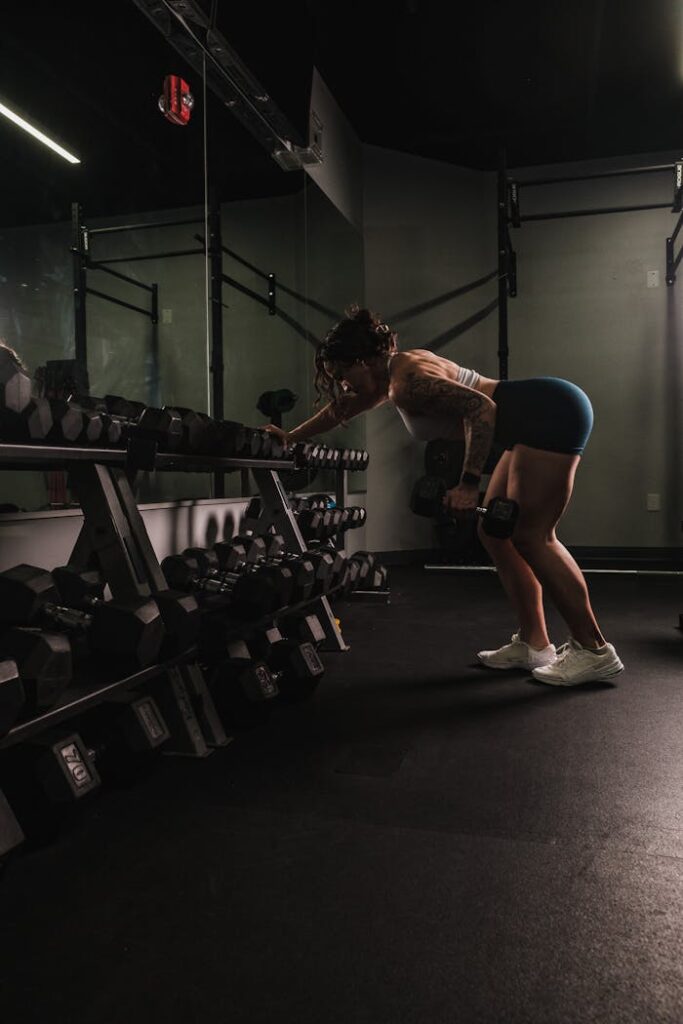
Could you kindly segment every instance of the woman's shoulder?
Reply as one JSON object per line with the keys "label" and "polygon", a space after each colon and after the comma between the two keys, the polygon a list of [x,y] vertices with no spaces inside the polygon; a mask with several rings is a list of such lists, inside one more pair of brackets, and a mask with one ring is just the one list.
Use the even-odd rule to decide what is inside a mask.
{"label": "woman's shoulder", "polygon": [[392,359],[392,375],[395,373],[405,373],[418,366],[423,367],[434,365],[435,359],[434,354],[428,350],[418,349],[412,349],[405,351],[397,352]]}

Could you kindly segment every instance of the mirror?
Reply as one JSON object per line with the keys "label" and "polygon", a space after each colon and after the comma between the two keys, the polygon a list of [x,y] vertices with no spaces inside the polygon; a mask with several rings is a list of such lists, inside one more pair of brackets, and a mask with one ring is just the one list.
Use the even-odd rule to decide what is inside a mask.
{"label": "mirror", "polygon": [[[211,338],[211,267],[207,249],[210,203],[219,203],[222,246],[223,417],[261,427],[268,419],[256,407],[261,393],[287,387],[298,396],[294,409],[284,415],[285,428],[313,414],[313,347],[352,301],[363,301],[362,238],[302,170],[284,171],[133,3],[115,11],[81,5],[76,27],[56,6],[40,12],[40,33],[31,9],[13,9],[6,28],[6,69],[13,94],[0,99],[76,155],[81,163],[69,163],[5,118],[0,118],[0,144],[5,155],[6,184],[0,196],[0,338],[17,351],[35,379],[35,387],[52,397],[77,353],[85,354],[91,396],[117,395],[150,405],[180,405],[204,411],[212,409]],[[74,504],[63,471],[0,473],[0,504],[22,510],[59,509]],[[211,474],[158,472],[137,477],[137,498],[143,503],[212,497]],[[187,81],[195,102],[187,124],[172,123],[158,107],[169,74]],[[364,424],[362,417],[324,439],[343,447],[364,447]],[[241,473],[226,475],[226,496],[241,495]],[[334,474],[319,471],[311,489],[334,489]],[[58,55],[77,52],[75,63]]]}

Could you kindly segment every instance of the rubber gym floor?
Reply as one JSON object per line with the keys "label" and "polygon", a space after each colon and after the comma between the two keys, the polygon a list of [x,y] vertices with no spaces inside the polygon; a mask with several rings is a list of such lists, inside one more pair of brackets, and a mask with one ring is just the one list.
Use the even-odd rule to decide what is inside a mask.
{"label": "rubber gym floor", "polygon": [[[515,628],[495,575],[429,574],[417,566],[392,569],[392,604],[344,603],[337,607],[351,652],[326,656],[327,674],[313,700],[301,707],[278,711],[266,726],[202,761],[165,758],[155,773],[128,790],[97,795],[77,823],[48,846],[20,854],[0,877],[0,1003],[3,1020],[127,1024],[146,1021],[312,1022],[334,1024],[423,1022],[679,1024],[683,1017],[683,693],[681,681],[683,587],[677,577],[596,576],[588,578],[598,619],[627,666],[614,683],[561,690],[537,684],[525,672],[493,673],[475,667],[474,651],[504,643]],[[559,643],[566,637],[551,612],[552,638]]]}

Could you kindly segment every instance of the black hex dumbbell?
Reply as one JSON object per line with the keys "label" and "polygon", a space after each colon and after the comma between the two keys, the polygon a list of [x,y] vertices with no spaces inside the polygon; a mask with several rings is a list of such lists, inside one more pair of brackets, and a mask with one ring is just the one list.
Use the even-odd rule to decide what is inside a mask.
{"label": "black hex dumbbell", "polygon": [[213,666],[209,680],[209,685],[218,713],[227,729],[237,731],[254,728],[265,723],[270,713],[273,701],[279,694],[278,678],[262,660],[253,659],[245,641],[233,641],[227,645],[223,657]]}
{"label": "black hex dumbbell", "polygon": [[[504,498],[492,497],[487,508],[477,506],[475,513],[482,518],[482,529],[490,536],[502,539],[511,538],[519,515],[519,504],[513,500]],[[443,503],[446,493],[446,485],[440,477],[425,476],[418,479],[413,487],[410,500],[410,508],[415,514],[434,518],[447,516]]]}
{"label": "black hex dumbbell", "polygon": [[58,592],[50,573],[35,566],[22,564],[0,573],[0,619],[7,625],[43,626],[68,633],[76,645],[83,639],[92,652],[116,659],[125,659],[139,666],[149,665],[157,659],[164,637],[164,627],[159,610],[153,600],[139,599],[128,602],[103,601],[87,613],[60,605]]}
{"label": "black hex dumbbell", "polygon": [[248,554],[244,545],[236,539],[228,544],[220,542],[213,549],[189,548],[182,553],[182,557],[194,559],[197,563],[202,576],[217,581],[231,578],[233,574],[256,573],[262,578],[269,580],[276,590],[278,597],[278,607],[283,607],[292,602],[295,582],[292,570],[288,566],[267,564],[262,558],[250,557],[253,553],[252,546]]}
{"label": "black hex dumbbell", "polygon": [[301,642],[291,639],[286,639],[278,627],[273,625],[250,636],[248,646],[252,655],[263,659],[271,670],[277,672],[277,682],[282,698],[288,702],[298,702],[307,698],[313,693],[324,673],[324,667],[315,646],[310,642]]}
{"label": "black hex dumbbell", "polygon": [[0,737],[5,736],[20,717],[26,701],[26,694],[16,661],[10,658],[0,658]]}
{"label": "black hex dumbbell", "polygon": [[294,588],[291,600],[295,604],[307,601],[317,593],[323,592],[327,571],[324,562],[310,558],[308,550],[299,554],[286,552],[284,538],[278,534],[270,534],[259,536],[242,533],[236,539],[247,545],[247,558],[255,564],[273,567],[286,566],[290,568],[294,577]]}
{"label": "black hex dumbbell", "polygon": [[103,782],[115,786],[129,786],[148,773],[157,761],[165,743],[170,739],[170,731],[157,703],[150,694],[140,695],[127,695],[125,699],[101,704],[81,718],[78,724],[79,732],[90,758]]}
{"label": "black hex dumbbell", "polygon": [[[186,650],[197,641],[201,625],[201,617],[198,603],[194,595],[177,590],[166,589],[154,593],[153,600],[159,609],[165,630],[165,635],[159,654],[161,660]],[[61,602],[66,606],[84,611],[93,611],[104,601],[105,582],[97,571],[91,570],[84,571],[75,566],[67,564],[52,570],[52,577],[57,588]]]}
{"label": "black hex dumbbell", "polygon": [[209,415],[184,407],[174,406],[174,411],[180,416],[183,435],[179,451],[184,453],[213,455],[217,441],[216,423]]}
{"label": "black hex dumbbell", "polygon": [[272,580],[256,571],[225,573],[218,577],[213,574],[207,575],[203,574],[196,559],[185,555],[172,555],[162,560],[161,567],[167,581],[172,588],[196,593],[215,600],[210,605],[217,610],[222,609],[237,617],[259,618],[276,610],[280,605],[281,598]]}
{"label": "black hex dumbbell", "polygon": [[298,641],[311,643],[317,648],[324,642],[326,634],[318,616],[313,613],[301,612],[288,613],[278,616],[277,625],[285,637],[298,640]]}
{"label": "black hex dumbbell", "polygon": [[[60,698],[71,682],[73,674],[73,663],[71,645],[68,638],[62,633],[33,628],[11,627],[0,634],[0,657],[14,661],[17,666],[24,694],[23,706],[28,714],[38,714],[52,707]],[[18,698],[16,682],[8,693],[10,718],[14,712]]]}
{"label": "black hex dumbbell", "polygon": [[87,745],[72,725],[61,729],[47,730],[5,752],[0,767],[0,785],[10,804],[27,839],[41,844],[54,839],[61,827],[79,813],[85,799],[100,788],[101,779]]}

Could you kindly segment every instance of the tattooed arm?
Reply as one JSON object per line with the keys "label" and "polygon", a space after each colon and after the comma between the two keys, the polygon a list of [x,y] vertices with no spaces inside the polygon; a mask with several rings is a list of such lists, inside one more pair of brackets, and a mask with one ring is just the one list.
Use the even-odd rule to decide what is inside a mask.
{"label": "tattooed arm", "polygon": [[336,405],[329,403],[322,408],[317,414],[286,433],[287,443],[294,443],[307,440],[320,434],[324,433],[385,401],[385,397],[380,399],[373,396],[359,395],[350,392],[342,395]]}
{"label": "tattooed arm", "polygon": [[409,414],[429,416],[450,416],[463,423],[465,439],[465,452],[463,471],[481,477],[493,440],[495,427],[496,405],[486,395],[437,375],[422,371],[411,370],[394,383],[392,398],[396,405]]}

